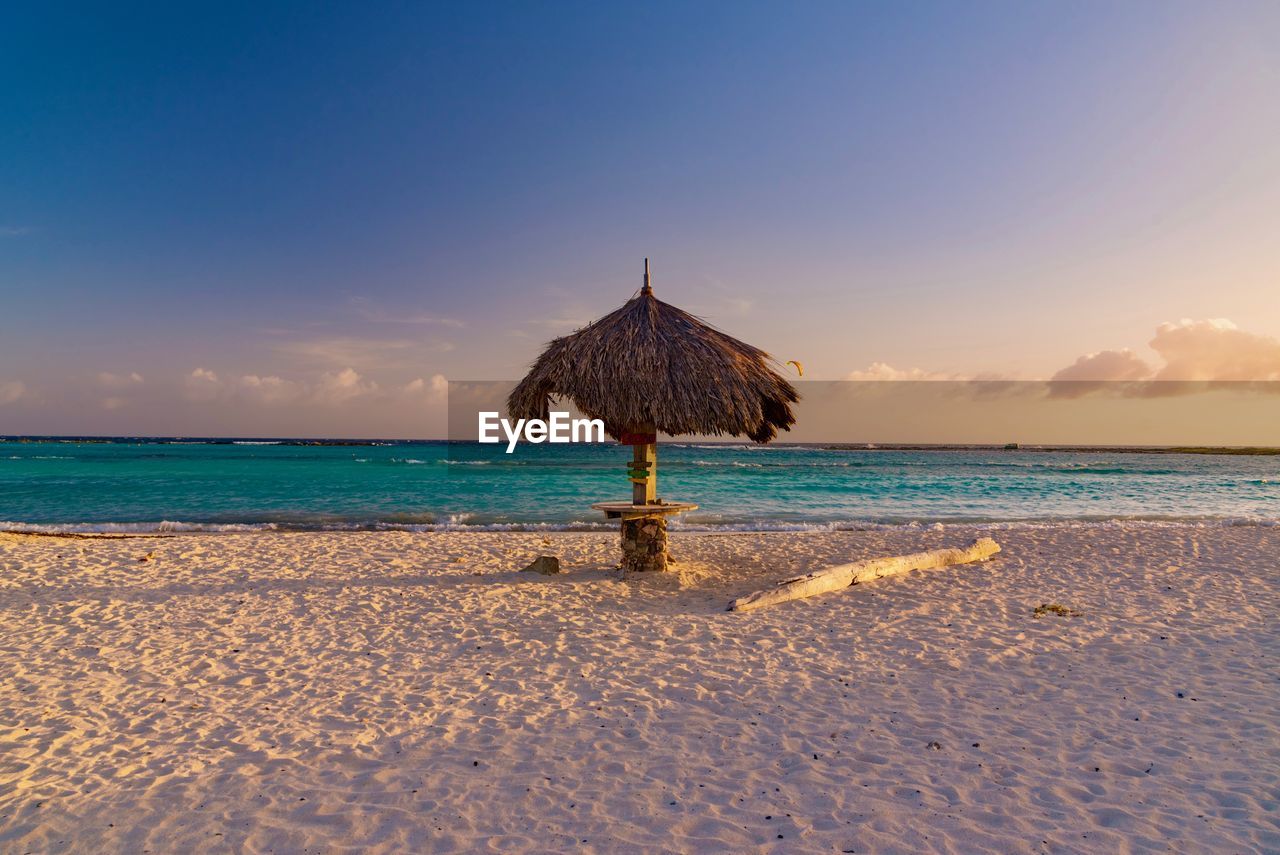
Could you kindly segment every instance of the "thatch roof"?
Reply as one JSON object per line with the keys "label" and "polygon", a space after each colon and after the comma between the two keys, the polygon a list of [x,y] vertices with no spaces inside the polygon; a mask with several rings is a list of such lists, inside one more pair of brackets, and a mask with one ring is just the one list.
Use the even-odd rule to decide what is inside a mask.
{"label": "thatch roof", "polygon": [[795,388],[773,367],[777,364],[767,353],[729,336],[676,307],[657,299],[649,286],[647,259],[644,288],[621,308],[571,334],[551,341],[507,400],[510,418],[547,418],[553,398],[568,398],[586,417],[602,419],[610,436],[653,430],[668,434],[744,435],[759,443],[768,442],[795,422],[790,405],[799,399]]}

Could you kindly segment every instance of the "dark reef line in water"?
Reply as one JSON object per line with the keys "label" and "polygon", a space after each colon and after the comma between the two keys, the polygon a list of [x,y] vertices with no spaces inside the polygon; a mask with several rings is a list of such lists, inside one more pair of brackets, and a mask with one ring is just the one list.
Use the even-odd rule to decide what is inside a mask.
{"label": "dark reef line in water", "polygon": [[25,435],[21,436],[0,436],[0,442],[13,443],[117,444],[212,445],[341,446],[372,447],[406,445],[421,445],[448,444],[448,440],[360,439],[351,439],[248,437],[204,437],[90,436]]}
{"label": "dark reef line in water", "polygon": [[835,451],[994,451],[1053,453],[1191,454],[1212,455],[1269,456],[1280,455],[1280,447],[1188,446],[1039,445],[929,444],[824,444],[816,447]]}

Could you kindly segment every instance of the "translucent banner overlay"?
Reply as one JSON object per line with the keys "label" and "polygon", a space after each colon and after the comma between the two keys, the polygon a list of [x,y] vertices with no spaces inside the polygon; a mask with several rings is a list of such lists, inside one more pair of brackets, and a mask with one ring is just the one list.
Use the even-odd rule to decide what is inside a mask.
{"label": "translucent banner overlay", "polygon": [[[797,422],[790,432],[781,432],[777,442],[863,446],[1016,446],[1180,448],[1280,446],[1280,382],[1180,382],[974,381],[802,381],[795,384],[802,398],[794,408]],[[506,413],[505,400],[516,381],[450,382],[448,393],[448,439],[452,442],[476,442],[480,411]],[[662,437],[727,442],[742,442],[734,437]],[[552,406],[581,417],[567,400]],[[515,454],[527,453],[529,446],[523,442]]]}

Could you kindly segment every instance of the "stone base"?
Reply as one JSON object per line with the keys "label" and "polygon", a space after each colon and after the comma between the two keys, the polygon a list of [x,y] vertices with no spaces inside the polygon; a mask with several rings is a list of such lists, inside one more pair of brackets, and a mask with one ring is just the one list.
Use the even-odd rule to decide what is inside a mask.
{"label": "stone base", "polygon": [[668,567],[668,543],[667,524],[664,517],[655,516],[636,519],[623,519],[621,525],[622,567],[625,572],[639,572],[666,571]]}

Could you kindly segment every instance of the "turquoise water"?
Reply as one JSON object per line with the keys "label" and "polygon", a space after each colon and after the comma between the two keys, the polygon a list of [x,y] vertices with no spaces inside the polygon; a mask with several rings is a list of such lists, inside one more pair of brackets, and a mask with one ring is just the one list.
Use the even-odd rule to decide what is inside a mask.
{"label": "turquoise water", "polygon": [[[495,446],[412,443],[331,446],[213,442],[123,441],[105,443],[0,442],[0,528],[99,531],[266,528],[406,528],[412,530],[463,528],[609,528],[590,503],[629,496],[625,472],[629,449],[616,446],[523,446],[510,456]],[[858,527],[878,524],[1131,519],[1273,522],[1280,519],[1280,457],[1104,452],[1048,452],[988,450],[840,450],[798,446],[667,444],[659,447],[660,494],[666,499],[695,501],[702,507],[676,523],[683,528],[786,529]]]}

